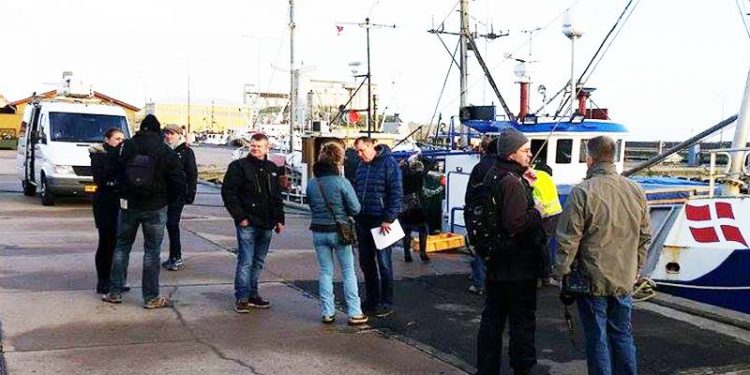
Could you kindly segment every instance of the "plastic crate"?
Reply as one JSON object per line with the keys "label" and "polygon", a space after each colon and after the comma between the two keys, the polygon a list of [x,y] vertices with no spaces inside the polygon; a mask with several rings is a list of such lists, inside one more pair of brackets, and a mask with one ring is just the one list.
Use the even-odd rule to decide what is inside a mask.
{"label": "plastic crate", "polygon": [[[428,235],[427,241],[426,252],[435,252],[463,248],[465,245],[465,241],[464,236],[453,233],[443,233],[435,235]],[[419,245],[418,238],[413,238],[411,244],[412,251],[419,251]]]}

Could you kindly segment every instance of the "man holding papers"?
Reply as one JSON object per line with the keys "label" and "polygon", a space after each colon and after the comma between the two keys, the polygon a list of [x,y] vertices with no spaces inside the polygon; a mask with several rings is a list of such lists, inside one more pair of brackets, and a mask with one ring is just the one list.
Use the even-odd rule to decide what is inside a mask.
{"label": "man holding papers", "polygon": [[398,224],[394,223],[402,209],[403,197],[400,168],[391,155],[390,149],[384,145],[375,145],[373,139],[361,137],[354,142],[355,150],[360,160],[356,173],[356,192],[362,208],[357,219],[357,230],[360,266],[365,278],[366,297],[362,307],[365,314],[377,317],[384,317],[392,314],[393,296],[393,274],[391,245],[378,250],[375,245],[371,228],[379,228],[380,234],[389,234]]}

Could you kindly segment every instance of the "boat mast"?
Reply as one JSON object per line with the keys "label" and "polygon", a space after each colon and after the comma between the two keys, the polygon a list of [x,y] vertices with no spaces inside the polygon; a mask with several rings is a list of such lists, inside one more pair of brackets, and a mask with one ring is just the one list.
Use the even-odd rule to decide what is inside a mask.
{"label": "boat mast", "polygon": [[468,88],[467,80],[468,76],[467,55],[468,50],[467,50],[469,30],[468,0],[461,0],[460,7],[460,30],[459,34],[460,40],[460,64],[459,68],[460,72],[460,92],[459,117],[459,121],[461,125],[461,144],[465,146],[468,144],[468,132],[466,127],[461,120],[461,113],[466,105],[466,96]]}
{"label": "boat mast", "polygon": [[[750,130],[750,72],[749,70],[743,98],[731,149],[742,149],[746,148],[748,133]],[[742,183],[740,178],[743,172],[744,162],[746,151],[732,151],[730,166],[727,176],[728,181],[723,184],[723,195],[735,196],[739,194]]]}
{"label": "boat mast", "polygon": [[294,151],[294,136],[293,138],[295,124],[296,110],[296,98],[297,92],[295,76],[296,75],[294,55],[294,32],[295,28],[294,17],[294,0],[289,0],[289,19],[290,41],[290,90],[289,113],[289,152],[291,155]]}

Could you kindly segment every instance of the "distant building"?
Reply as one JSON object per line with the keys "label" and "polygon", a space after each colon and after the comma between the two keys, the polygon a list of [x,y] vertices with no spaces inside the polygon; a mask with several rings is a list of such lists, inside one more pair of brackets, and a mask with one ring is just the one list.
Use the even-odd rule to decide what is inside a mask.
{"label": "distant building", "polygon": [[174,99],[147,103],[144,108],[144,114],[154,114],[163,125],[171,123],[188,126],[188,107],[190,114],[190,130],[194,132],[207,131],[221,132],[233,129],[246,127],[251,124],[255,112],[252,106],[240,103],[222,102],[200,100],[190,103],[189,108],[186,99]]}
{"label": "distant building", "polygon": [[[18,133],[25,108],[33,98],[32,96],[9,103],[0,108],[0,129],[13,129],[16,134]],[[125,112],[131,127],[135,126],[137,117],[136,113],[140,110],[139,108],[96,91],[93,91],[93,97],[104,102],[113,104],[122,107]],[[45,98],[52,98],[58,95],[57,90],[54,90],[36,95]]]}

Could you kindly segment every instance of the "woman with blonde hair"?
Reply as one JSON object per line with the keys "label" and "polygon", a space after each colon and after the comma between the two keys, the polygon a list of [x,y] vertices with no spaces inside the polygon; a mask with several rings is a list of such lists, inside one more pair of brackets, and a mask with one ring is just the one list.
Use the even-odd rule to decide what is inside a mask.
{"label": "woman with blonde hair", "polygon": [[319,267],[319,292],[322,303],[321,310],[322,322],[326,324],[334,323],[335,313],[333,286],[334,257],[338,259],[343,283],[349,325],[357,325],[366,323],[368,318],[362,313],[355,270],[353,250],[351,244],[344,244],[337,230],[337,223],[344,223],[359,212],[361,207],[351,183],[342,176],[342,167],[344,159],[344,149],[339,143],[331,142],[322,146],[317,162],[313,166],[314,178],[307,183],[307,195],[312,215],[310,228],[313,232],[313,240]]}

